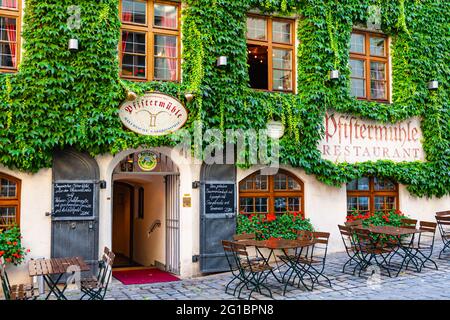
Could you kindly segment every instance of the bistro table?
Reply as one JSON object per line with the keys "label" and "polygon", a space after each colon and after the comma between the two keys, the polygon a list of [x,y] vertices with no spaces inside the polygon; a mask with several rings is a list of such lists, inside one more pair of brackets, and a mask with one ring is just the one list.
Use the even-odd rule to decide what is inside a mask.
{"label": "bistro table", "polygon": [[354,227],[354,229],[367,230],[372,234],[378,236],[373,244],[376,246],[379,246],[383,235],[390,236],[396,239],[398,247],[404,252],[404,256],[402,262],[398,271],[397,276],[399,275],[407,260],[406,269],[410,261],[417,266],[415,259],[420,259],[413,254],[411,249],[406,246],[401,242],[401,238],[404,236],[414,235],[422,232],[420,229],[391,226],[371,226],[367,227]]}
{"label": "bistro table", "polygon": [[[47,301],[53,292],[58,300],[67,300],[64,294],[68,284],[66,283],[62,289],[58,288],[58,282],[62,279],[63,275],[67,273],[69,267],[74,266],[82,272],[91,270],[89,267],[81,257],[71,257],[69,258],[61,258],[41,259],[31,260],[28,265],[29,269],[29,273],[30,277],[39,276],[43,276],[44,280],[47,284],[50,291],[46,297]],[[52,276],[53,276],[57,279],[55,281]]]}
{"label": "bistro table", "polygon": [[[277,281],[284,284],[284,275],[282,275],[280,268],[283,265],[279,265],[274,252],[276,250],[281,250],[284,255],[286,263],[289,269],[285,273],[285,274],[290,270],[295,271],[300,277],[301,282],[301,275],[298,274],[298,260],[299,254],[290,255],[288,251],[291,249],[302,249],[314,245],[315,243],[314,239],[306,241],[302,240],[274,239],[267,240],[245,240],[239,241],[239,244],[242,244],[246,246],[254,246],[260,256],[264,259],[264,263],[268,265],[273,254],[277,266],[275,269],[280,273],[280,278],[278,278],[273,269],[270,271]],[[269,254],[266,259],[262,253],[260,249],[269,249]],[[283,295],[286,291],[286,288],[289,282],[289,279],[285,284]],[[302,270],[306,273],[308,271]]]}

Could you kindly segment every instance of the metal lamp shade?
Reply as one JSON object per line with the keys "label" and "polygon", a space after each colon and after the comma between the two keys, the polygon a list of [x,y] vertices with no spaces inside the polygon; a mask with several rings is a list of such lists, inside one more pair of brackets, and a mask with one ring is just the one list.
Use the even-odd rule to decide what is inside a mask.
{"label": "metal lamp shade", "polygon": [[284,134],[285,129],[283,124],[279,121],[269,121],[267,124],[267,134],[270,138],[275,139],[280,139]]}
{"label": "metal lamp shade", "polygon": [[190,93],[185,93],[185,97],[187,101],[187,102],[191,102],[194,98],[194,94]]}
{"label": "metal lamp shade", "polygon": [[68,50],[69,49],[71,51],[77,51],[79,48],[79,44],[78,39],[73,39],[73,38],[69,40]]}
{"label": "metal lamp shade", "polygon": [[331,70],[330,73],[330,79],[333,80],[340,78],[339,77],[339,70]]}
{"label": "metal lamp shade", "polygon": [[439,85],[439,82],[435,80],[428,82],[428,89],[433,90],[434,90],[438,89]]}
{"label": "metal lamp shade", "polygon": [[228,65],[227,64],[227,56],[222,56],[218,57],[217,62],[217,66],[219,67]]}

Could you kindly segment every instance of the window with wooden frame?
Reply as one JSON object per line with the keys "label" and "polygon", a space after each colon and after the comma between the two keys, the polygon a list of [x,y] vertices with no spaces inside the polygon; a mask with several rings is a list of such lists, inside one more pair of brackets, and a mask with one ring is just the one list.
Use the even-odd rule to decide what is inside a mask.
{"label": "window with wooden frame", "polygon": [[251,15],[247,17],[247,42],[250,88],[278,91],[293,92],[295,85],[295,76],[294,59],[295,53],[294,20],[269,17],[263,16]]}
{"label": "window with wooden frame", "polygon": [[120,48],[120,73],[123,78],[146,81],[158,80],[169,81],[179,81],[180,75],[180,5],[176,2],[145,0],[121,0],[120,9],[121,20],[122,22]]}
{"label": "window with wooden frame", "polygon": [[17,71],[17,67],[19,63],[20,37],[20,26],[21,0],[0,0],[0,72],[12,72]]}
{"label": "window with wooden frame", "polygon": [[351,35],[350,53],[351,85],[351,94],[359,99],[371,100],[385,102],[389,102],[389,88],[390,84],[389,73],[389,49],[387,36],[379,33],[375,33],[360,31],[354,31]]}
{"label": "window with wooden frame", "polygon": [[15,225],[19,225],[20,221],[20,203],[21,181],[8,175],[0,173],[0,230],[5,229],[11,227]]}
{"label": "window with wooden frame", "polygon": [[303,216],[304,204],[304,191],[303,182],[299,179],[286,171],[281,170],[275,175],[262,175],[260,171],[256,172],[242,180],[239,184],[239,196],[240,212],[243,214],[251,214],[255,213],[262,214],[266,214],[270,213],[281,214],[288,212],[301,212]]}
{"label": "window with wooden frame", "polygon": [[356,179],[347,184],[347,213],[349,214],[355,211],[359,212],[362,214],[380,212],[387,213],[393,210],[399,209],[399,197],[398,184],[388,179],[384,179],[375,177],[364,177],[362,178]]}

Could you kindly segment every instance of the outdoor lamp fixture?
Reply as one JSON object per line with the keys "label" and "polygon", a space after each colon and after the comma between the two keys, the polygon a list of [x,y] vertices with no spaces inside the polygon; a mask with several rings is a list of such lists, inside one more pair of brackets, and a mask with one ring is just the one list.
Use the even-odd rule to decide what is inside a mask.
{"label": "outdoor lamp fixture", "polygon": [[78,39],[72,38],[69,40],[68,49],[73,52],[78,51],[79,47],[79,44]]}
{"label": "outdoor lamp fixture", "polygon": [[185,97],[187,101],[187,102],[191,102],[194,98],[194,94],[193,94],[189,92],[187,92],[186,94],[185,92]]}
{"label": "outdoor lamp fixture", "polygon": [[430,90],[434,90],[438,89],[439,85],[439,82],[437,80],[433,80],[429,82],[428,83],[428,89]]}
{"label": "outdoor lamp fixture", "polygon": [[275,139],[280,139],[284,134],[285,129],[283,124],[281,123],[283,122],[277,121],[272,120],[267,123],[267,134],[270,138]]}
{"label": "outdoor lamp fixture", "polygon": [[127,95],[126,99],[129,101],[133,101],[137,99],[137,94],[135,92],[127,90]]}
{"label": "outdoor lamp fixture", "polygon": [[220,67],[227,66],[228,62],[227,64],[227,56],[221,56],[217,58],[217,66]]}
{"label": "outdoor lamp fixture", "polygon": [[339,78],[340,74],[339,75],[339,70],[331,70],[330,73],[330,78],[331,80],[335,80]]}

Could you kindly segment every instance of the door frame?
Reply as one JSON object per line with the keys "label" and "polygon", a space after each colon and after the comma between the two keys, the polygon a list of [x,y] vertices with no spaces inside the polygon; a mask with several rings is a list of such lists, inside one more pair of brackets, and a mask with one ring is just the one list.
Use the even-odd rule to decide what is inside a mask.
{"label": "door frame", "polygon": [[[134,218],[135,202],[134,204],[135,198],[135,190],[134,186],[126,182],[122,181],[113,181],[113,188],[112,192],[114,196],[114,189],[116,184],[118,184],[125,187],[129,189],[130,195],[130,231],[129,238],[130,236],[129,253],[130,257],[129,258],[131,264],[133,262],[134,250]],[[114,230],[114,201],[112,201],[113,206],[112,208],[113,212],[112,221],[112,230]],[[112,234],[112,237],[114,237],[114,234]]]}

